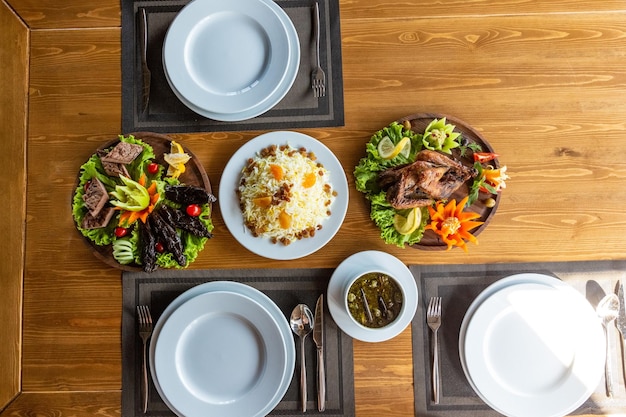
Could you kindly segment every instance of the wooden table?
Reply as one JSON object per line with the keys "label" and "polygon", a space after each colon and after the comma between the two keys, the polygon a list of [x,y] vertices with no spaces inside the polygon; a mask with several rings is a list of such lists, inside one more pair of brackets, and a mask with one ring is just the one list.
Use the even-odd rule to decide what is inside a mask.
{"label": "wooden table", "polygon": [[[342,229],[324,249],[303,259],[289,262],[264,259],[244,250],[229,234],[218,211],[214,211],[215,235],[193,268],[235,268],[251,263],[261,268],[334,267],[354,252],[369,249],[387,251],[409,264],[440,264],[625,259],[626,223],[626,4],[619,0],[501,0],[451,1],[341,0],[341,20],[345,91],[345,127],[301,130],[325,143],[340,158],[351,187],[349,210]],[[69,209],[77,169],[97,146],[121,133],[120,0],[2,0],[0,7],[1,97],[3,215],[0,228],[7,236],[1,241],[0,288],[4,300],[0,309],[0,408],[2,415],[112,416],[121,414],[121,273],[97,261],[74,228]],[[436,112],[454,115],[478,129],[497,151],[511,176],[495,218],[469,251],[431,252],[385,246],[368,216],[368,204],[354,189],[352,172],[371,134],[394,119],[417,112]],[[356,416],[414,416],[410,328],[395,339],[377,344],[354,342]],[[198,154],[216,188],[224,165],[237,148],[261,132],[172,135]]]}

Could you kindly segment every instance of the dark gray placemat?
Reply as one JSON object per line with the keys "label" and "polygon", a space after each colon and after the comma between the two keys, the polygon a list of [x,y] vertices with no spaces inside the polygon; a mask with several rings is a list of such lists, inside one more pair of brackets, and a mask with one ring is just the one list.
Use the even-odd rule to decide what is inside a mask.
{"label": "dark gray placemat", "polygon": [[[333,269],[315,269],[257,270],[160,270],[150,274],[139,272],[123,272],[122,357],[122,416],[142,416],[140,393],[141,361],[141,340],[138,335],[135,310],[137,305],[144,304],[150,306],[152,316],[155,323],[170,302],[184,291],[205,282],[223,280],[242,282],[265,293],[281,308],[287,320],[294,306],[304,302],[314,310],[317,297],[325,292]],[[352,340],[337,327],[325,306],[325,351],[327,390],[326,412],[317,412],[316,375],[316,355],[315,346],[311,338],[307,338],[306,351],[308,400],[307,405],[307,414],[317,414],[334,417],[345,417],[354,416],[354,389]],[[299,358],[291,382],[283,399],[269,415],[273,416],[301,416],[299,396]],[[174,416],[161,399],[150,380],[150,398],[147,416]],[[298,341],[294,339],[298,353]]]}
{"label": "dark gray placemat", "polygon": [[[410,269],[416,278],[420,292],[420,303],[412,324],[415,403],[415,416],[494,417],[502,415],[486,405],[475,393],[467,381],[459,359],[459,332],[465,312],[474,299],[489,285],[502,278],[516,273],[533,272],[556,276],[584,294],[594,306],[597,302],[597,288],[606,293],[613,292],[617,281],[626,282],[626,262],[590,262],[515,264],[422,266],[411,266]],[[590,414],[608,414],[626,409],[626,391],[622,369],[621,348],[617,332],[614,327],[612,334],[613,379],[615,386],[615,395],[612,399],[606,398],[603,379],[589,399],[571,415]],[[431,296],[441,296],[443,300],[442,326],[439,331],[440,343],[440,373],[442,382],[440,404],[432,403],[431,378],[431,332],[425,322],[426,307]]]}
{"label": "dark gray placemat", "polygon": [[[320,62],[326,73],[327,83],[327,96],[318,99],[313,97],[310,81],[314,59],[314,42],[312,36],[312,6],[315,0],[276,0],[293,22],[299,37],[301,53],[300,64],[295,82],[289,92],[276,106],[265,113],[252,119],[236,122],[224,122],[208,119],[193,112],[178,100],[167,83],[162,64],[162,47],[167,29],[178,12],[190,0],[122,0],[122,132],[149,131],[164,133],[181,133],[190,132],[258,130],[340,126],[344,125],[344,109],[339,0],[319,0],[321,21],[320,42]],[[146,113],[141,112],[142,82],[138,43],[138,11],[141,7],[146,9],[148,21],[148,63],[152,76],[149,106]]]}

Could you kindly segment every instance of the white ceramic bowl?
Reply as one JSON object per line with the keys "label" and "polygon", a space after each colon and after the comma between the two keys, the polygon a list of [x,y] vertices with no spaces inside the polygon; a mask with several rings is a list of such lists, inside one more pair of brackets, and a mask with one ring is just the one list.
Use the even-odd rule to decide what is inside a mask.
{"label": "white ceramic bowl", "polygon": [[[333,318],[341,330],[353,338],[367,342],[379,342],[391,339],[401,333],[411,322],[415,314],[418,302],[418,291],[415,279],[409,269],[397,258],[389,254],[378,251],[365,251],[354,254],[343,261],[334,272],[329,283],[327,294],[329,310]],[[369,272],[381,272],[393,278],[402,292],[403,300],[403,305],[396,319],[381,328],[370,328],[359,323],[352,317],[347,304],[347,294],[351,285],[359,277]]]}
{"label": "white ceramic bowl", "polygon": [[[344,306],[350,317],[356,325],[367,331],[378,331],[392,325],[400,317],[401,317],[405,309],[404,296],[404,291],[401,284],[398,281],[392,274],[379,268],[376,268],[355,274],[353,278],[346,283],[344,291]],[[390,279],[400,291],[402,297],[400,309],[393,319],[388,323],[377,327],[364,325],[350,312],[350,304],[354,302],[362,304],[362,296],[355,294],[356,300],[350,300],[350,291],[353,285],[361,278],[369,274],[384,275]],[[368,304],[372,315],[375,321],[377,316],[377,311],[380,312],[380,308],[378,302],[374,303],[370,296]]]}

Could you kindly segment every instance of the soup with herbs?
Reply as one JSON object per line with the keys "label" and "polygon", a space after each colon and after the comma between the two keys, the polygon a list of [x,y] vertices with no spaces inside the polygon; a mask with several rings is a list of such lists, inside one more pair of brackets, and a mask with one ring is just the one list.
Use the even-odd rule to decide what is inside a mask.
{"label": "soup with herbs", "polygon": [[366,327],[373,328],[380,328],[386,326],[394,321],[400,313],[403,302],[403,295],[396,281],[388,275],[380,272],[372,272],[360,276],[350,287],[347,297],[347,304],[351,315],[358,323]]}

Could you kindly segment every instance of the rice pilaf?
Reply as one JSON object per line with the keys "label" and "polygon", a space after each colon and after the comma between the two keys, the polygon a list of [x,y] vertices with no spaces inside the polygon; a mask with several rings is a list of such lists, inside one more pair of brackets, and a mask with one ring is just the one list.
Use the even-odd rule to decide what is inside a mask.
{"label": "rice pilaf", "polygon": [[237,191],[245,225],[255,237],[269,238],[272,242],[287,245],[293,241],[314,236],[316,231],[321,229],[323,221],[331,215],[331,206],[336,196],[331,186],[329,173],[320,162],[316,161],[316,156],[304,148],[295,149],[289,145],[272,145],[259,152],[257,156],[248,160],[246,165],[242,170],[242,174]]}

